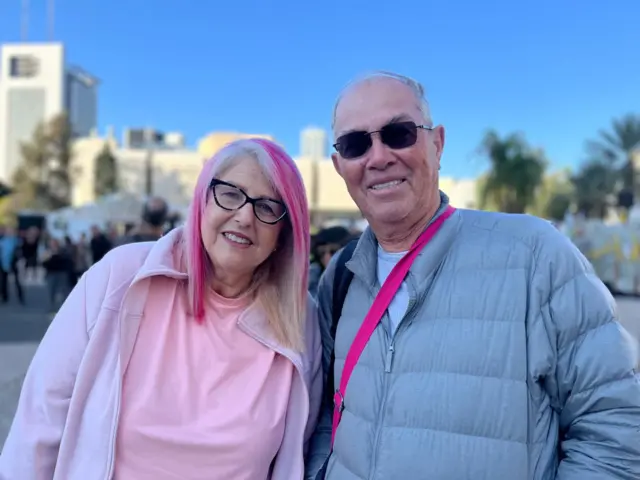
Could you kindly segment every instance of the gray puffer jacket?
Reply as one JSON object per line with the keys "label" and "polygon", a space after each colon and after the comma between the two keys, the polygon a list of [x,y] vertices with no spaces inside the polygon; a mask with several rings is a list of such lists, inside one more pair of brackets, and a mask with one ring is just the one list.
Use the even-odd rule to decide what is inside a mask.
{"label": "gray puffer jacket", "polygon": [[[345,407],[326,475],[327,480],[591,480],[640,480],[640,381],[635,374],[638,347],[616,319],[616,303],[580,252],[549,223],[531,216],[457,210],[416,259],[406,280],[411,296],[410,308],[392,337],[387,314],[372,335],[352,375],[345,396]],[[367,229],[347,266],[355,274],[346,298],[335,341],[335,388],[339,384],[346,354],[380,286],[376,277],[377,243],[371,231]],[[330,335],[332,292],[336,255],[321,279],[318,299],[323,336],[325,374],[334,343]],[[307,466],[307,478],[312,480],[329,453],[332,408],[326,405],[313,439]],[[439,215],[449,200],[444,196]]]}

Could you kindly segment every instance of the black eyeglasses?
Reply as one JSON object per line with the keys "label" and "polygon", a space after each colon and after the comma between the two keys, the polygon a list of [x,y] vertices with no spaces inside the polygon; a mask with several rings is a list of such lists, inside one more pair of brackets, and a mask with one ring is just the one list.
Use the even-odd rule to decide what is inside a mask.
{"label": "black eyeglasses", "polygon": [[219,180],[214,178],[210,184],[216,204],[221,208],[228,211],[238,210],[248,203],[252,204],[254,214],[258,220],[266,224],[275,224],[284,218],[287,212],[285,204],[277,200],[266,198],[253,198],[248,195],[240,188],[230,183]]}
{"label": "black eyeglasses", "polygon": [[413,146],[417,141],[417,129],[433,130],[433,126],[419,125],[411,121],[404,121],[390,123],[386,125],[379,130],[370,132],[362,131],[358,131],[350,132],[339,137],[333,146],[344,159],[354,159],[362,156],[372,147],[372,134],[377,133],[382,143],[392,149],[401,149]]}

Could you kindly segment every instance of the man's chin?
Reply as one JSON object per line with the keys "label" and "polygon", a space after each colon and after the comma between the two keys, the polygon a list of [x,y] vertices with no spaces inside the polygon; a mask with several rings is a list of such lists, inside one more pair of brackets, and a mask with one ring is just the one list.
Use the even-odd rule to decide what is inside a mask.
{"label": "man's chin", "polygon": [[371,224],[386,225],[384,224],[393,225],[401,224],[410,214],[412,208],[400,202],[389,203],[372,206],[368,210],[368,212],[364,215],[367,221]]}

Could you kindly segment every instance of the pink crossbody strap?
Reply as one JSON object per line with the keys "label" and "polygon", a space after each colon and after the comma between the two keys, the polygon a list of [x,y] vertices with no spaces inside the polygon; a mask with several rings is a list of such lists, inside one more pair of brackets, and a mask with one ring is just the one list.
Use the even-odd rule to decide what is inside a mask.
{"label": "pink crossbody strap", "polygon": [[434,236],[448,218],[455,212],[455,208],[448,206],[446,210],[423,232],[403,258],[394,267],[382,286],[355,337],[346,357],[339,387],[334,394],[334,405],[331,446],[333,447],[335,436],[344,408],[344,396],[350,377],[357,362],[366,345],[408,272],[411,265],[422,249]]}

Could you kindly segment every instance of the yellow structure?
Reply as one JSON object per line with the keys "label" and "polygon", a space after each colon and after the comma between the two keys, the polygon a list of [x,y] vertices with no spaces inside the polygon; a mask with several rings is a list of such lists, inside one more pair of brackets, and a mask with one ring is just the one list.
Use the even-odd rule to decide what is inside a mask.
{"label": "yellow structure", "polygon": [[210,158],[225,145],[234,141],[246,138],[262,138],[274,141],[272,136],[264,134],[247,134],[235,132],[213,132],[200,140],[197,150],[200,155],[204,158]]}

